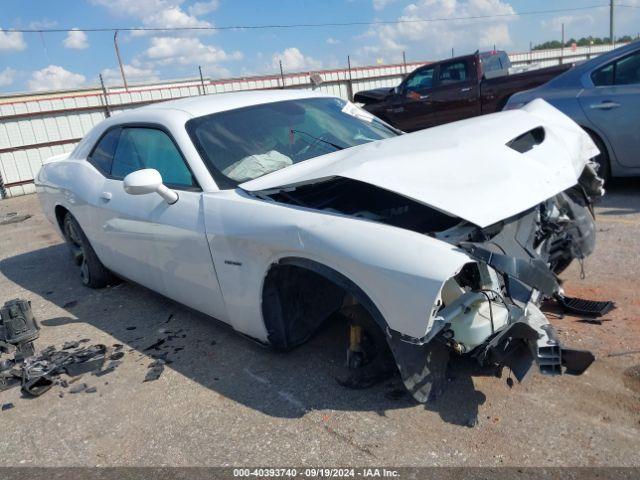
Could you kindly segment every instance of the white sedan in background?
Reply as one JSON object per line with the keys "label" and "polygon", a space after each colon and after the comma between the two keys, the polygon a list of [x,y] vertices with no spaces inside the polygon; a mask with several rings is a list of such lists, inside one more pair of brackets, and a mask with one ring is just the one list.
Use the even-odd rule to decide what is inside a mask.
{"label": "white sedan in background", "polygon": [[189,98],[156,104],[117,115],[98,124],[70,154],[52,159],[41,168],[35,183],[45,213],[68,242],[85,284],[97,288],[107,286],[113,274],[140,284],[231,325],[235,330],[278,349],[292,349],[309,339],[330,315],[340,311],[350,326],[349,364],[356,372],[376,363],[386,349],[391,352],[407,389],[418,401],[425,402],[441,388],[450,355],[473,355],[483,364],[511,367],[520,379],[535,359],[544,373],[582,373],[593,360],[592,354],[562,347],[537,305],[544,299],[562,294],[555,273],[592,252],[595,232],[590,200],[603,192],[590,159],[599,153],[592,141],[575,123],[543,101],[533,101],[521,110],[493,114],[404,135],[349,102],[312,91],[262,91]]}

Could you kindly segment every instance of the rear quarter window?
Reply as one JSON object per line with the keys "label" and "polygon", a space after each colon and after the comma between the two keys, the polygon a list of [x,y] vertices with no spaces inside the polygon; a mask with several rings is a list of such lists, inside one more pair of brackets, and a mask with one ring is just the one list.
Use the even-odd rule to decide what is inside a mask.
{"label": "rear quarter window", "polygon": [[88,161],[96,167],[102,174],[106,176],[110,175],[114,156],[118,143],[121,131],[121,128],[115,128],[110,130],[100,138],[89,157],[88,156]]}

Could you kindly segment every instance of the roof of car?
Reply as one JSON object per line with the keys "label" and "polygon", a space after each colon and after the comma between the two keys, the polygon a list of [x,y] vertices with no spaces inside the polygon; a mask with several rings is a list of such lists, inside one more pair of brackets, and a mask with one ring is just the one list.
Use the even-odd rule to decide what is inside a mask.
{"label": "roof of car", "polygon": [[261,104],[307,98],[328,97],[330,96],[320,91],[286,89],[276,90],[258,90],[205,95],[161,102],[142,107],[137,111],[160,110],[170,109],[183,111],[194,117]]}

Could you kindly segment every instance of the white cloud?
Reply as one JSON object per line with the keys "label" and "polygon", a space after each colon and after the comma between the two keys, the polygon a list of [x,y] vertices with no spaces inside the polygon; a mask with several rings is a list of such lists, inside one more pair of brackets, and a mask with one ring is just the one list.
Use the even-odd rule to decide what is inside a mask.
{"label": "white cloud", "polygon": [[14,80],[16,72],[15,70],[9,67],[8,67],[1,71],[0,72],[0,87],[2,87],[7,86],[12,84]]}
{"label": "white cloud", "polygon": [[220,62],[241,59],[243,56],[241,52],[237,51],[229,53],[215,46],[203,44],[198,38],[172,37],[153,37],[150,43],[150,47],[143,53],[143,58],[149,61],[154,65],[163,66],[175,64],[186,65],[199,65],[208,66],[212,69],[212,64],[216,64]]}
{"label": "white cloud", "polygon": [[88,39],[86,33],[78,30],[74,28],[73,30],[68,32],[67,36],[64,40],[63,43],[66,48],[73,49],[79,49],[77,50],[85,49],[89,47]]}
{"label": "white cloud", "polygon": [[[123,67],[125,74],[128,83],[143,82],[152,82],[158,80],[159,76],[156,70],[148,68],[140,68],[126,63]],[[101,73],[106,84],[122,84],[122,76],[119,68],[108,68],[101,71]]]}
{"label": "white cloud", "polygon": [[20,51],[25,50],[27,46],[24,40],[22,32],[3,31],[0,27],[0,51]]}
{"label": "white cloud", "polygon": [[515,14],[514,10],[510,4],[502,0],[418,0],[404,7],[401,16],[397,19],[405,23],[372,26],[359,38],[367,43],[357,51],[366,63],[372,59],[388,61],[399,61],[403,50],[413,50],[414,57],[418,55],[423,59],[449,52],[453,46],[460,53],[496,46],[504,48],[512,44],[508,24],[516,17],[509,16],[496,18],[425,22],[419,20],[433,18],[452,18]]}
{"label": "white cloud", "polygon": [[79,74],[68,71],[62,67],[57,65],[50,65],[47,67],[32,73],[31,78],[28,82],[28,88],[32,91],[43,91],[52,90],[73,89],[82,86],[86,80],[84,75]]}
{"label": "white cloud", "polygon": [[160,28],[197,28],[210,27],[213,25],[210,22],[198,19],[194,16],[186,13],[178,6],[173,6],[147,16],[143,20],[144,26]]}
{"label": "white cloud", "polygon": [[189,14],[196,16],[205,15],[216,10],[219,6],[219,0],[208,0],[210,1],[197,2],[187,8]]}
{"label": "white cloud", "polygon": [[[93,3],[107,8],[116,16],[132,17],[142,22],[142,26],[153,28],[204,28],[213,26],[210,22],[196,18],[196,13],[187,13],[181,8],[182,0],[92,0]],[[193,12],[203,11],[211,7],[210,2],[199,2],[203,3]],[[192,32],[175,32],[175,35],[187,36],[205,32],[190,31]],[[133,31],[132,36],[142,36],[149,33],[141,31]]]}
{"label": "white cloud", "polygon": [[[570,15],[553,17],[551,20],[542,20],[541,25],[544,29],[555,32],[560,32],[564,23],[565,27],[565,32],[568,32],[568,29],[573,26],[573,30],[578,32],[589,31],[585,30],[594,25],[595,21],[594,17],[589,14],[580,14],[578,15]],[[581,34],[576,36],[583,36]]]}
{"label": "white cloud", "polygon": [[308,56],[303,55],[299,49],[295,47],[290,47],[281,52],[277,52],[273,54],[272,59],[271,68],[275,69],[279,69],[279,61],[282,61],[283,69],[287,71],[316,70],[321,68],[322,64],[320,61]]}
{"label": "white cloud", "polygon": [[125,17],[133,17],[142,19],[149,15],[153,15],[159,11],[182,3],[182,1],[160,0],[91,0],[93,4],[103,6],[107,8],[115,15]]}
{"label": "white cloud", "polygon": [[330,37],[326,39],[326,43],[330,45],[334,45],[342,43],[341,42],[341,41],[332,37]]}
{"label": "white cloud", "polygon": [[373,6],[374,10],[378,11],[382,10],[388,5],[398,0],[373,0]]}

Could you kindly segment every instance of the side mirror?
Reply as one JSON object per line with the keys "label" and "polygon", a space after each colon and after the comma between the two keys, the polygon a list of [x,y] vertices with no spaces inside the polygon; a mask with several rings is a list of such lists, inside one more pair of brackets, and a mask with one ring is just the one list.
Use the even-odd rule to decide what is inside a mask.
{"label": "side mirror", "polygon": [[124,178],[123,187],[126,193],[133,195],[142,195],[152,193],[158,193],[169,205],[176,203],[179,197],[177,193],[164,185],[160,173],[154,169],[142,169],[129,174]]}

